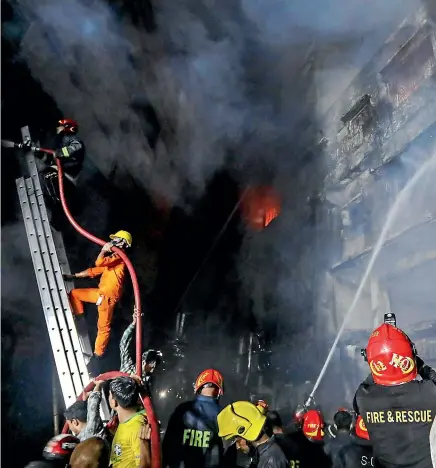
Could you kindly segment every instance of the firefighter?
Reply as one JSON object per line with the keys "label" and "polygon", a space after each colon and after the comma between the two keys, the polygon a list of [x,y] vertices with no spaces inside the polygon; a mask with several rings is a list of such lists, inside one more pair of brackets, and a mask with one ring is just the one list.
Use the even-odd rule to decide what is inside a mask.
{"label": "firefighter", "polygon": [[267,434],[274,437],[275,442],[280,446],[288,461],[290,467],[307,468],[311,466],[304,457],[303,448],[300,444],[296,443],[294,439],[287,434],[285,434],[281,418],[278,412],[271,410],[266,413],[267,421]]}
{"label": "firefighter", "polygon": [[333,465],[333,468],[347,468],[370,467],[377,467],[379,466],[373,456],[371,443],[369,439],[368,431],[361,416],[358,416],[355,428],[355,433],[351,437],[351,443],[344,446],[340,449]]}
{"label": "firefighter", "polygon": [[334,416],[334,423],[333,430],[330,432],[335,434],[325,439],[325,453],[329,456],[332,461],[333,466],[335,466],[335,461],[339,452],[341,448],[352,443],[351,433],[351,429],[353,421],[351,414],[347,411],[338,411]]}
{"label": "firefighter", "polygon": [[[82,168],[85,156],[85,146],[82,140],[77,136],[78,128],[78,124],[74,119],[63,118],[58,121],[56,132],[56,143],[55,156],[51,154],[43,152],[37,152],[36,156],[40,159],[56,173],[57,169],[54,157],[56,157],[62,160],[62,166],[65,174],[71,178],[77,177]],[[25,146],[33,146],[32,142],[26,142]]]}
{"label": "firefighter", "polygon": [[81,272],[71,275],[64,275],[64,280],[70,280],[78,278],[93,278],[101,275],[101,277],[98,288],[87,288],[73,289],[70,293],[69,297],[73,313],[77,316],[83,316],[84,312],[83,302],[93,303],[98,306],[98,313],[97,334],[91,367],[94,367],[97,360],[103,356],[105,352],[109,342],[113,312],[116,304],[120,299],[122,294],[125,274],[125,264],[118,254],[112,252],[112,247],[115,246],[123,250],[132,246],[132,237],[130,233],[126,231],[121,230],[110,236],[111,242],[106,243],[101,250],[95,262],[95,266]]}
{"label": "firefighter", "polygon": [[[296,409],[291,423],[286,430],[286,437],[290,438],[300,449],[300,464],[301,468],[315,466],[323,468],[331,466],[330,458],[324,453],[324,422],[320,411],[314,409],[316,403],[312,400],[312,409],[308,408],[304,405],[298,405]],[[314,428],[316,435],[310,434]]]}
{"label": "firefighter", "polygon": [[[234,442],[225,450],[223,466],[231,468],[249,468],[252,464],[252,457],[254,454],[254,446],[248,445],[246,440],[237,436]],[[268,416],[269,412],[269,406],[265,400],[255,400],[255,405],[261,413]],[[273,434],[267,434],[271,436]]]}
{"label": "firefighter", "polygon": [[310,409],[303,414],[302,428],[301,430],[304,435],[304,439],[309,442],[308,446],[306,441],[303,446],[306,459],[310,460],[310,466],[318,466],[323,468],[331,466],[330,458],[324,453],[324,435],[325,437],[324,428],[325,424],[322,415],[320,411],[316,409]]}
{"label": "firefighter", "polygon": [[259,468],[287,468],[289,464],[282,450],[272,437],[269,437],[266,431],[266,415],[261,412],[253,403],[246,401],[237,401],[227,406],[219,413],[218,417],[219,435],[227,440],[235,437],[239,437],[246,440],[255,449],[252,458],[255,466]]}
{"label": "firefighter", "polygon": [[[336,436],[337,432],[337,428],[334,423],[333,424],[329,424],[325,432],[325,436],[324,440],[326,444],[330,439],[334,439]],[[337,413],[342,411],[347,412],[350,414],[352,421],[354,421],[354,412],[351,411],[344,407],[340,407],[339,409],[338,407]]]}
{"label": "firefighter", "polygon": [[69,434],[61,434],[56,436],[55,436],[49,440],[43,451],[43,455],[44,459],[52,463],[53,467],[63,467],[67,465],[73,452],[80,442],[80,440],[74,436]]}
{"label": "firefighter", "polygon": [[233,443],[229,446],[225,452],[223,460],[223,467],[230,468],[250,468],[252,465],[252,456],[254,453],[254,447],[248,445],[246,440],[242,438],[236,437]]}
{"label": "firefighter", "polygon": [[60,434],[50,439],[44,448],[42,454],[45,461],[33,461],[27,464],[25,468],[64,468],[69,465],[70,458],[74,450],[80,443],[79,439],[72,435],[68,434]]}
{"label": "firefighter", "polygon": [[[363,354],[370,368],[371,374],[358,388],[354,400],[356,413],[362,415],[370,436],[375,456],[383,467],[406,466],[410,468],[430,468],[432,465],[430,452],[429,433],[436,414],[436,373],[417,356],[415,346],[404,332],[392,324],[384,323],[371,334],[367,347]],[[418,373],[423,380],[417,380]]]}
{"label": "firefighter", "polygon": [[[44,191],[48,196],[47,201],[52,214],[51,225],[57,229],[61,229],[64,219],[62,207],[60,201],[58,182],[58,172],[55,158],[59,158],[62,163],[64,178],[64,191],[70,210],[74,213],[77,200],[75,193],[77,177],[81,171],[85,156],[85,146],[83,142],[77,135],[78,129],[78,125],[76,121],[68,118],[59,119],[56,131],[56,145],[55,156],[45,152],[35,152],[35,155],[44,162],[47,167],[41,174]],[[33,146],[32,142],[28,141],[25,146]]]}
{"label": "firefighter", "polygon": [[257,401],[255,404],[255,405],[262,413],[266,415],[269,409],[269,405],[263,400],[257,400]]}
{"label": "firefighter", "polygon": [[223,445],[218,433],[217,416],[220,410],[218,402],[220,397],[223,393],[223,378],[220,372],[214,369],[207,369],[200,373],[194,385],[195,400],[183,403],[176,408],[170,418],[163,442],[162,451],[164,468],[214,468],[222,465],[223,453]]}

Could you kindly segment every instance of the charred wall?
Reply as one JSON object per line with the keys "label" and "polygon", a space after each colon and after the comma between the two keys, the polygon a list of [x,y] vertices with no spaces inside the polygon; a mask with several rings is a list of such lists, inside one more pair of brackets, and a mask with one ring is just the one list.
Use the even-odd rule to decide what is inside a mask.
{"label": "charred wall", "polygon": [[[259,236],[250,240],[243,266],[251,265],[254,288],[261,299],[256,302],[261,310],[256,314],[278,324],[272,351],[271,369],[279,382],[274,392],[276,406],[285,406],[303,398],[311,389],[356,292],[390,209],[401,191],[419,168],[436,153],[436,90],[435,29],[429,10],[421,8],[403,22],[333,103],[330,108],[302,131],[293,150],[298,159],[291,170],[277,174],[275,187],[293,186],[293,195],[284,200],[281,216],[260,235],[269,239],[270,251],[260,248],[266,242]],[[382,321],[384,312],[397,313],[398,324],[407,330],[429,362],[436,358],[436,338],[434,312],[435,300],[431,280],[436,274],[435,253],[436,249],[435,190],[429,173],[420,181],[403,203],[355,310],[349,321],[319,392],[319,401],[329,407],[349,403],[359,382],[367,371],[367,366],[360,358],[360,349],[365,345],[371,330]],[[269,285],[263,280],[256,286],[257,271],[265,266],[265,254],[274,263],[275,251],[281,252]],[[262,289],[275,291],[274,300],[268,303]],[[338,390],[338,382],[343,382],[342,391]]]}
{"label": "charred wall", "polygon": [[[342,324],[387,218],[388,213],[401,191],[419,167],[436,154],[436,89],[435,28],[426,9],[421,9],[403,23],[359,74],[348,88],[323,117],[320,132],[324,139],[323,162],[326,172],[322,196],[323,204],[318,210],[318,253],[323,264],[316,276],[315,308],[318,321],[318,340],[325,340],[326,332],[332,338]],[[378,325],[386,312],[395,312],[399,324],[416,340],[427,360],[436,360],[436,338],[434,308],[436,301],[430,279],[436,274],[435,252],[436,248],[436,193],[431,178],[435,176],[434,166],[403,202],[355,310],[348,319],[345,333],[332,363],[330,375],[343,374],[348,378],[345,393],[350,398],[357,383],[367,369],[358,359],[372,328]],[[333,379],[326,379],[325,386]],[[313,165],[321,164],[318,159]]]}

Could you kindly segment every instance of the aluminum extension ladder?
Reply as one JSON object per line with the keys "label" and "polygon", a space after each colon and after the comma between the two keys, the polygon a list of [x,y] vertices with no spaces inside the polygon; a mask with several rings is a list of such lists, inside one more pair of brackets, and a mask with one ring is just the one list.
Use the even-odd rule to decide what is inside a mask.
{"label": "aluminum extension ladder", "polygon": [[[30,152],[26,157],[27,164],[30,176],[26,178],[22,177],[16,180],[16,184],[21,208],[44,313],[59,379],[60,384],[66,407],[70,406],[88,383],[90,379],[86,365],[92,355],[92,350],[86,329],[77,331],[67,295],[68,290],[61,274],[69,274],[70,270],[61,233],[51,228],[49,221],[34,155]],[[29,128],[24,126],[21,130],[23,141],[30,140]]]}

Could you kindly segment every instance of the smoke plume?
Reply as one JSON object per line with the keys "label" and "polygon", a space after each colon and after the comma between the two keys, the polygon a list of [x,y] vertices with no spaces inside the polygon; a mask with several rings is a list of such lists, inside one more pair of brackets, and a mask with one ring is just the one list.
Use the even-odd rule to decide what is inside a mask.
{"label": "smoke plume", "polygon": [[[325,256],[315,237],[326,171],[323,151],[307,155],[305,132],[319,123],[327,110],[396,27],[419,3],[398,0],[361,2],[357,0],[275,1],[266,0],[230,2],[182,0],[158,2],[154,10],[156,28],[152,33],[135,25],[114,6],[99,0],[17,0],[21,21],[28,26],[21,44],[20,56],[65,114],[79,120],[90,158],[106,176],[114,171],[131,174],[139,185],[162,195],[179,205],[185,205],[187,194],[201,195],[211,177],[220,169],[228,168],[242,184],[254,181],[273,185],[283,198],[282,214],[261,234],[246,234],[238,265],[244,295],[251,298],[252,311],[261,327],[275,326],[278,349],[285,340],[294,339],[303,330],[308,338],[315,321],[314,308],[315,271],[325,267]],[[313,164],[302,165],[301,160],[312,156],[321,160],[314,171]],[[312,349],[312,357],[325,351]]]}
{"label": "smoke plume", "polygon": [[[302,118],[316,119],[316,95],[305,102],[309,89],[315,85],[322,88],[322,100],[330,92],[328,88],[348,67],[358,69],[363,56],[374,47],[374,36],[386,35],[405,11],[399,12],[402,2],[392,0],[379,5],[333,0],[326,2],[277,2],[273,5],[266,1],[256,2],[160,2],[155,11],[157,30],[151,34],[131,24],[128,18],[119,16],[120,9],[101,1],[65,0],[62,4],[53,0],[38,2],[19,0],[17,6],[21,20],[28,26],[21,45],[21,58],[27,62],[33,75],[56,101],[65,115],[71,115],[79,121],[92,159],[106,175],[115,168],[131,173],[139,183],[183,204],[184,189],[188,185],[201,192],[212,175],[233,156],[239,168],[245,168],[260,159],[277,170],[286,159],[292,158],[292,131]],[[154,148],[150,147],[151,123],[140,110],[148,106],[153,108],[160,123],[160,140]],[[317,70],[318,76],[307,76],[302,68],[309,54],[320,56],[323,63]],[[328,78],[324,73],[332,75],[332,68],[340,72]]]}

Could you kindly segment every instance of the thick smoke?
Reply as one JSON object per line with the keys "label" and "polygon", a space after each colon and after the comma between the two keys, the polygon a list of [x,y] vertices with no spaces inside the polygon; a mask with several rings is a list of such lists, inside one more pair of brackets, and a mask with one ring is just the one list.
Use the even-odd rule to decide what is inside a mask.
{"label": "thick smoke", "polygon": [[[102,1],[56,0],[18,0],[23,21],[30,24],[21,46],[21,58],[26,60],[32,72],[66,115],[76,118],[80,123],[90,156],[105,175],[115,171],[132,174],[137,183],[183,206],[189,194],[200,195],[214,173],[228,166],[242,183],[255,181],[274,185],[283,199],[282,215],[263,233],[246,236],[240,257],[239,270],[244,293],[252,300],[252,311],[260,327],[275,328],[277,349],[285,342],[293,340],[294,351],[303,348],[297,340],[301,331],[307,344],[313,338],[315,273],[325,266],[325,247],[316,244],[315,230],[326,169],[323,164],[300,166],[301,160],[308,159],[305,130],[316,126],[326,111],[395,28],[419,3],[398,0],[365,2],[340,0],[256,1],[225,2],[207,1],[163,1],[156,5],[156,31],[150,34],[132,24]],[[153,124],[144,115],[144,109],[154,108],[159,124],[159,139],[153,138]],[[311,350],[311,361],[315,370],[320,361],[314,358],[326,351],[321,344]],[[311,155],[323,161],[323,152]],[[324,307],[328,314],[330,306],[327,299]],[[301,361],[294,371],[301,372]],[[309,369],[304,378],[313,376]]]}
{"label": "thick smoke", "polygon": [[[398,12],[401,2],[393,0],[378,6],[334,0],[327,2],[279,2],[272,5],[268,2],[160,2],[156,9],[157,32],[150,34],[133,26],[102,1],[67,0],[61,3],[51,0],[39,2],[18,0],[21,18],[30,25],[22,43],[21,55],[44,88],[54,98],[65,115],[71,115],[80,121],[91,157],[106,175],[114,169],[130,172],[142,186],[153,189],[179,203],[183,202],[186,185],[202,190],[213,173],[224,165],[232,152],[239,165],[244,167],[259,159],[274,167],[280,166],[284,159],[292,157],[292,130],[303,117],[316,119],[316,96],[311,98],[309,108],[304,101],[315,77],[321,87],[335,82],[338,74],[328,79],[321,74],[334,68],[341,71],[359,61],[380,32],[385,36],[401,16]],[[138,110],[149,104],[155,109],[160,125],[161,138],[153,150],[147,135],[151,125]],[[318,77],[304,76],[301,69],[309,53],[318,55],[324,63],[317,69]],[[322,89],[323,99],[329,90]]]}

